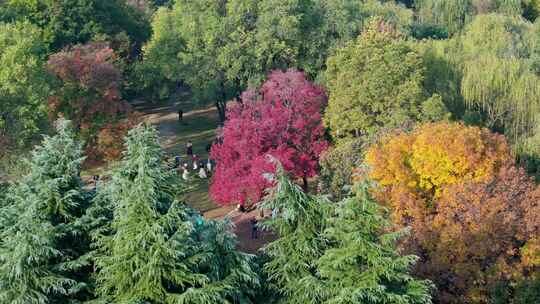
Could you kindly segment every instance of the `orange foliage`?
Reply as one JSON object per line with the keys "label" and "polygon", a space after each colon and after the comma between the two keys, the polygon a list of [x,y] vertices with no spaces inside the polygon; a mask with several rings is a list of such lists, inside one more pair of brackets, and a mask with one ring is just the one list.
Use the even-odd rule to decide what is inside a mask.
{"label": "orange foliage", "polygon": [[381,186],[375,193],[378,200],[389,207],[393,222],[399,227],[412,227],[412,234],[402,243],[406,250],[417,254],[424,259],[418,266],[418,273],[433,280],[439,286],[439,303],[488,303],[489,289],[499,282],[515,282],[531,274],[540,263],[539,243],[535,241],[540,225],[540,192],[530,178],[522,170],[515,167],[504,137],[492,133],[487,130],[454,123],[437,123],[423,125],[409,134],[398,134],[369,149],[366,156],[366,163],[371,166],[370,175]]}
{"label": "orange foliage", "polygon": [[498,282],[518,280],[523,272],[522,266],[535,266],[528,262],[531,258],[522,259],[521,252],[531,257],[532,251],[520,251],[534,235],[527,232],[524,219],[528,217],[528,211],[534,199],[535,185],[522,170],[514,167],[500,169],[498,175],[483,182],[452,185],[446,189],[438,200],[436,212],[430,221],[430,242],[423,242],[422,247],[429,252],[429,264],[425,264],[423,271],[431,276],[442,275],[441,286],[446,286],[455,294],[465,295],[464,302],[468,299],[472,302],[485,302],[487,288]]}
{"label": "orange foliage", "polygon": [[124,119],[115,122],[111,122],[104,124],[95,137],[93,144],[87,145],[86,152],[88,156],[87,163],[88,166],[92,166],[101,164],[106,161],[114,160],[120,158],[123,148],[124,138],[130,129],[137,125],[142,120],[140,113],[136,112],[132,112]]}

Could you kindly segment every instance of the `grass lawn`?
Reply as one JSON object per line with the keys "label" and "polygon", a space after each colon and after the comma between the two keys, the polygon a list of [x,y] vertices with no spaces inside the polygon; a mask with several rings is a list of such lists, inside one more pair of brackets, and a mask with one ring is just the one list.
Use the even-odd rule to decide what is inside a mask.
{"label": "grass lawn", "polygon": [[[162,143],[167,154],[170,156],[180,155],[183,161],[187,159],[185,145],[189,139],[193,144],[193,153],[198,156],[203,160],[208,158],[208,153],[206,150],[206,146],[213,141],[216,135],[215,132],[219,122],[217,112],[213,109],[204,110],[191,112],[184,116],[184,120],[185,124],[179,124],[175,114],[172,120],[168,118],[157,123],[160,133]],[[219,207],[210,199],[208,191],[208,184],[209,180],[199,180],[196,172],[191,171],[190,174],[193,177],[195,189],[189,193],[185,194],[181,199],[199,211],[204,212],[215,209]]]}
{"label": "grass lawn", "polygon": [[[203,160],[208,158],[207,145],[214,140],[219,122],[219,118],[216,110],[212,108],[208,109],[190,111],[184,114],[184,124],[178,123],[177,108],[174,106],[157,106],[143,109],[144,119],[156,126],[159,132],[161,144],[167,156],[172,157],[179,154],[182,158],[182,162],[187,161],[185,146],[188,140],[191,140],[193,144],[193,152]],[[205,180],[199,179],[197,173],[191,171],[190,174],[194,189],[188,193],[183,195],[179,198],[203,213],[214,210],[214,212],[225,212],[216,210],[220,207],[211,200],[208,191],[209,184],[209,179]],[[83,179],[89,180],[92,175],[104,175],[113,164],[105,164],[105,165],[87,169],[82,172]],[[191,168],[191,160],[189,164]]]}

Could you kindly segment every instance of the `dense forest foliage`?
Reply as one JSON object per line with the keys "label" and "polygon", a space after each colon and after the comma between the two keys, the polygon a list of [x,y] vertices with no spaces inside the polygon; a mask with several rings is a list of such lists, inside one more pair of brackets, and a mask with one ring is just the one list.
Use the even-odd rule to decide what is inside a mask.
{"label": "dense forest foliage", "polygon": [[[361,303],[522,304],[540,301],[540,0],[8,0],[0,1],[0,274],[0,302],[18,304],[135,303],[156,304],[271,303],[312,304]],[[136,110],[135,103],[168,104],[184,92],[198,108],[215,107],[221,125],[209,153],[216,165],[208,190],[213,200],[222,206],[235,205],[273,213],[255,226],[275,236],[255,256],[241,251],[230,219],[209,220],[179,198],[193,187],[168,165],[158,131]],[[93,186],[83,181],[84,170],[103,166],[106,178]]]}

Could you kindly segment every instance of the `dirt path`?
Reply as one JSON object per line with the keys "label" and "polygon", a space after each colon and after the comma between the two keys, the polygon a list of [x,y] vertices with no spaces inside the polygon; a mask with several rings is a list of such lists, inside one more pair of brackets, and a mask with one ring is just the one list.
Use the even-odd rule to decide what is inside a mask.
{"label": "dirt path", "polygon": [[[159,132],[163,147],[167,153],[182,153],[186,141],[191,139],[194,143],[194,150],[201,156],[207,156],[206,149],[197,149],[197,137],[206,137],[213,138],[215,135],[215,129],[218,123],[218,115],[216,109],[212,108],[190,111],[183,114],[184,125],[178,122],[178,109],[180,108],[178,104],[165,106],[138,106],[137,110],[144,113],[143,118],[156,126]],[[205,140],[203,138],[198,139]]]}
{"label": "dirt path", "polygon": [[255,218],[259,219],[259,210],[253,210],[249,212],[240,212],[230,207],[225,207],[220,210],[231,210],[225,215],[221,215],[216,217],[212,217],[216,213],[209,213],[205,214],[205,217],[210,218],[222,218],[226,216],[231,219],[235,226],[235,232],[238,238],[238,249],[245,252],[253,254],[257,254],[264,245],[275,239],[275,234],[267,231],[262,231],[261,229],[257,229],[257,238],[252,238],[252,227],[251,220]]}

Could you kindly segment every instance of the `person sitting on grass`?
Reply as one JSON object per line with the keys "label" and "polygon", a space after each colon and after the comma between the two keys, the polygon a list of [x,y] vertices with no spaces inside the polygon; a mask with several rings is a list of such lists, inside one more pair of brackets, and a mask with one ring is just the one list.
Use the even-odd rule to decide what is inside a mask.
{"label": "person sitting on grass", "polygon": [[206,171],[203,166],[200,166],[199,173],[199,178],[204,179],[208,178],[207,177]]}
{"label": "person sitting on grass", "polygon": [[199,164],[198,165],[199,157],[197,155],[193,155],[192,159],[193,165],[193,170],[196,170],[194,171],[198,170]]}
{"label": "person sitting on grass", "polygon": [[182,179],[186,181],[189,179],[189,172],[187,168],[185,167],[182,175]]}
{"label": "person sitting on grass", "polygon": [[246,212],[246,210],[243,204],[238,204],[237,206],[237,210],[242,213]]}

